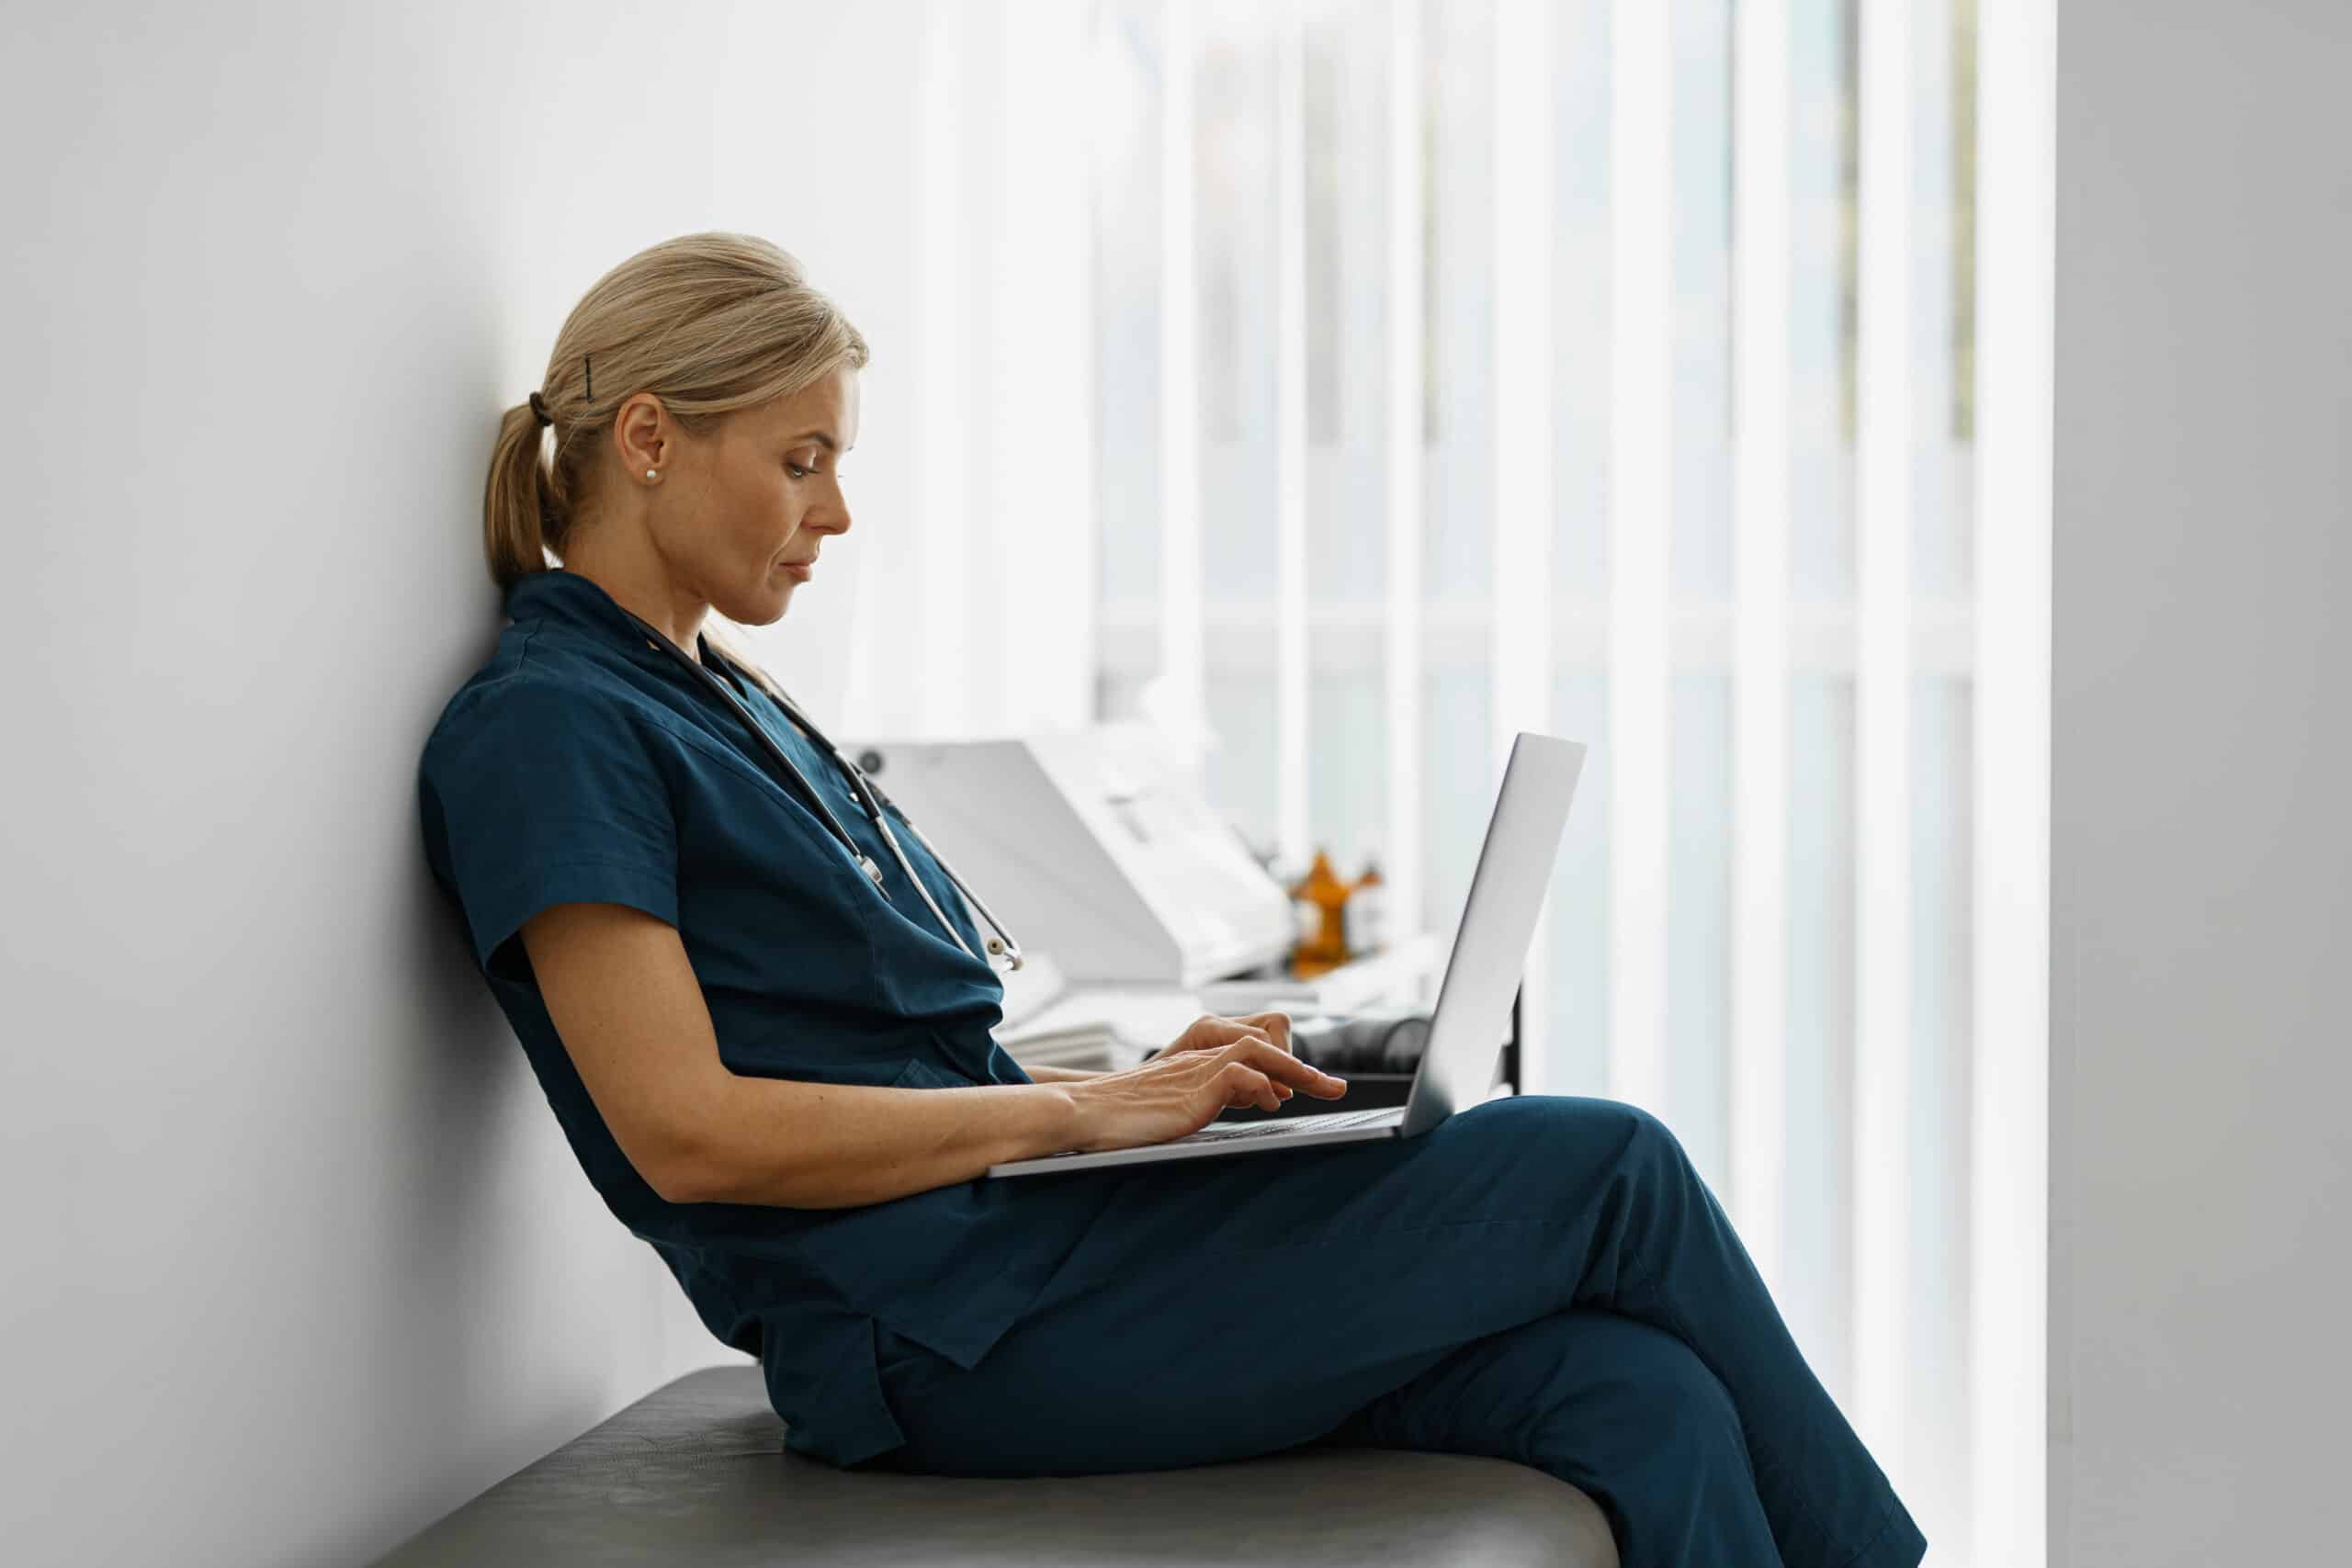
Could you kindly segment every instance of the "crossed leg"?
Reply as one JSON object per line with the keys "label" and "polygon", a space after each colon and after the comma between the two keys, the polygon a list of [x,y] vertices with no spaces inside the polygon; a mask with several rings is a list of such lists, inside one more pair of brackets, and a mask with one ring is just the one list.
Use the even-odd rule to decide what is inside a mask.
{"label": "crossed leg", "polygon": [[1664,1123],[1624,1103],[1578,1097],[1527,1096],[1471,1107],[1419,1139],[1052,1177],[1119,1180],[1113,1201],[1023,1317],[968,1371],[894,1335],[882,1386],[909,1443],[890,1467],[956,1474],[1080,1473],[1217,1462],[1316,1441],[1359,1439],[1508,1456],[1561,1474],[1604,1503],[1627,1563],[1784,1563],[1789,1568],[1915,1568],[1926,1544],[1879,1470],[1806,1365],[1720,1208]]}

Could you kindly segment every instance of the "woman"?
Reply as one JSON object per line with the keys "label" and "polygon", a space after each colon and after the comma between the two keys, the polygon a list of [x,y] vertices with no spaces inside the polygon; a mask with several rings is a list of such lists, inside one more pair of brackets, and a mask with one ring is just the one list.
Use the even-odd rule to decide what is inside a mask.
{"label": "woman", "polygon": [[[1148,1063],[1122,1073],[1021,1068],[992,1040],[1001,990],[971,917],[912,834],[898,834],[925,884],[918,889],[763,672],[731,653],[716,625],[774,623],[851,520],[838,463],[855,444],[865,342],[785,253],[760,239],[708,232],[654,245],[600,279],[566,320],[538,392],[503,416],[487,486],[485,546],[512,624],[445,710],[423,754],[419,793],[426,854],[582,1164],[614,1213],[661,1254],[716,1337],[759,1358],[790,1448],[835,1464],[1008,1476],[1184,1466],[1327,1441],[1506,1456],[1570,1480],[1604,1506],[1626,1564],[1916,1565],[1923,1537],[1805,1364],[1716,1202],[1659,1121],[1610,1100],[1535,1095],[1477,1105],[1417,1139],[987,1181],[989,1164],[1065,1150],[1123,1147],[1190,1134],[1226,1109],[1345,1090],[1290,1052],[1285,1017],[1202,1018]],[[789,753],[857,843],[854,855],[757,744],[738,703]]]}

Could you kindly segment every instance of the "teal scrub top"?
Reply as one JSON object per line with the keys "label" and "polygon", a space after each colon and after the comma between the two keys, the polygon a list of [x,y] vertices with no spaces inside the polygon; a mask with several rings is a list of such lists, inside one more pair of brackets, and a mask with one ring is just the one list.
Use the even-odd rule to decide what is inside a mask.
{"label": "teal scrub top", "polygon": [[[611,1212],[662,1256],[714,1336],[759,1359],[790,1449],[843,1466],[902,1444],[874,1369],[876,1321],[967,1369],[1011,1326],[1102,1212],[1114,1185],[1079,1173],[964,1181],[879,1203],[829,1210],[662,1201],[631,1167],[592,1102],[548,1013],[516,932],[537,911],[566,902],[616,902],[675,926],[710,1012],[723,1065],[740,1076],[919,1089],[1032,1082],[993,1039],[1003,991],[992,967],[950,942],[833,764],[754,682],[724,677],[887,876],[878,889],[784,778],[734,711],[654,643],[593,580],[557,569],[524,578],[505,594],[506,625],[491,657],[450,698],[422,752],[418,795],[426,859],[577,1157]],[[982,942],[961,897],[903,826],[897,838],[976,953]],[[701,640],[706,669],[725,670]]]}

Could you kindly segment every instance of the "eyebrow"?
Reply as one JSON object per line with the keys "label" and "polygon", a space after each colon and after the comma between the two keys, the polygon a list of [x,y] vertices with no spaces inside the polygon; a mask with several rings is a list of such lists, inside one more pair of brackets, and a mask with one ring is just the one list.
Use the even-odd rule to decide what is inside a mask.
{"label": "eyebrow", "polygon": [[829,450],[837,453],[842,450],[832,435],[820,429],[805,432],[798,435],[790,438],[793,444],[813,438]]}

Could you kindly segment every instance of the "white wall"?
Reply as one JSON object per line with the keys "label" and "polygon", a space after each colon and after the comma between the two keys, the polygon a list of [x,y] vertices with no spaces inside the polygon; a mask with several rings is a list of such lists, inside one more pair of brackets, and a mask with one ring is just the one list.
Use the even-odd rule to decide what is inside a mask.
{"label": "white wall", "polygon": [[2061,1568],[2342,1561],[2352,1290],[2352,1010],[2344,983],[2352,947],[2352,8],[2336,0],[2215,6],[2194,0],[2064,0],[2058,34],[2052,1066],[2052,1561]]}
{"label": "white wall", "polygon": [[[596,1201],[432,891],[417,837],[413,771],[431,719],[494,637],[497,604],[477,544],[482,474],[498,412],[535,387],[562,313],[604,268],[666,235],[710,226],[760,231],[798,254],[874,342],[854,491],[862,520],[885,538],[910,497],[910,3],[639,6],[611,3],[317,5],[7,6],[0,76],[7,289],[0,312],[6,627],[0,976],[7,1075],[0,1157],[9,1240],[0,1261],[0,1540],[13,1562],[331,1563],[363,1560],[681,1370],[723,1359],[657,1260]],[[823,710],[840,697],[849,572],[767,642],[775,668]]]}

